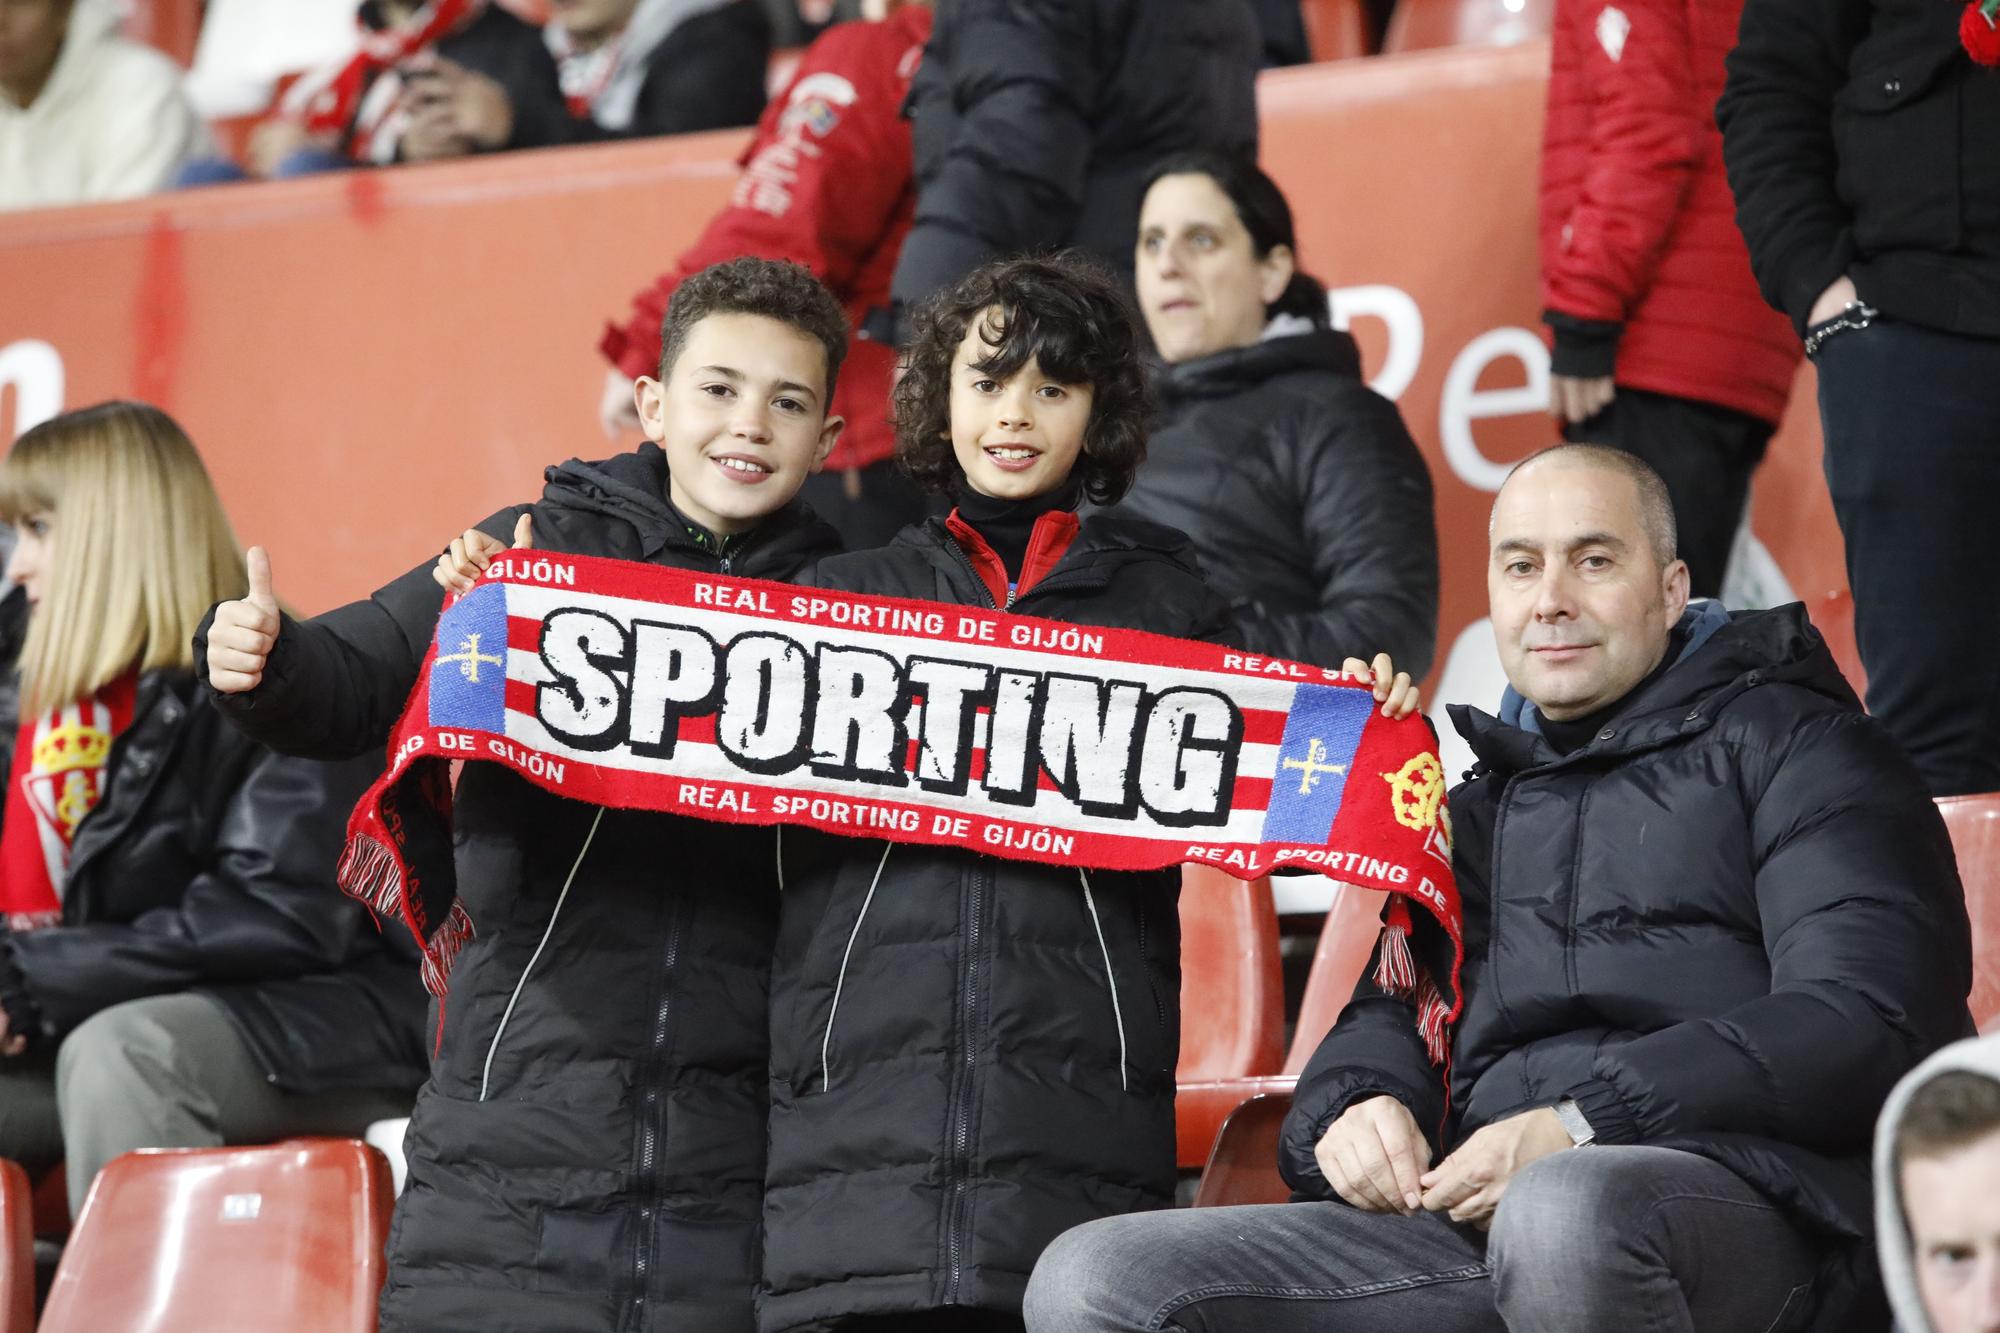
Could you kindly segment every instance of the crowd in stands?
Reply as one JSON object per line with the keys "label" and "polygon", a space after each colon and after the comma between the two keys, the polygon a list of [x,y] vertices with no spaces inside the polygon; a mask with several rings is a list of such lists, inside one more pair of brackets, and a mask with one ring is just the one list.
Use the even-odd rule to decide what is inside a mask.
{"label": "crowd in stands", "polygon": [[[158,409],[112,402],[28,430],[0,463],[0,515],[11,528],[0,695],[0,1156],[65,1171],[73,1208],[106,1162],[129,1149],[261,1142],[410,1116],[382,1328],[1023,1330],[1840,1330],[2000,1329],[2000,1050],[1974,1035],[1966,894],[1934,796],[2000,791],[2000,604],[1986,514],[2000,488],[2000,168],[1975,131],[2000,119],[2000,0],[1926,11],[1890,0],[1556,0],[1540,199],[1541,297],[1552,346],[1550,447],[1516,466],[1493,499],[1484,572],[1504,697],[1449,713],[1477,760],[1434,828],[1460,904],[1449,921],[1392,902],[1362,981],[1295,1085],[1276,1161],[1293,1203],[1175,1210],[1174,1077],[1180,1029],[1177,876],[586,803],[484,762],[425,787],[396,836],[449,862],[457,899],[432,920],[336,871],[347,813],[376,776],[446,609],[506,550],[557,552],[1163,634],[1349,673],[1389,718],[1410,718],[1438,647],[1439,546],[1430,474],[1395,404],[1372,390],[1303,255],[1286,195],[1256,164],[1258,69],[1304,56],[1299,6],[1274,0],[551,0],[541,27],[487,0],[364,0],[348,41],[278,92],[240,159],[219,154],[170,61],[120,38],[110,0],[0,0],[0,208],[123,198],[165,188],[754,124],[736,188],[693,245],[603,330],[599,424],[638,447],[551,467],[538,494],[481,520],[370,596],[310,619],[289,613],[267,553],[239,548],[192,442]],[[1731,609],[1718,598],[1751,485],[1803,355],[1818,363],[1828,485],[1845,540],[1869,701],[1865,709],[1802,607]],[[765,103],[773,45],[809,42],[789,76]]]}

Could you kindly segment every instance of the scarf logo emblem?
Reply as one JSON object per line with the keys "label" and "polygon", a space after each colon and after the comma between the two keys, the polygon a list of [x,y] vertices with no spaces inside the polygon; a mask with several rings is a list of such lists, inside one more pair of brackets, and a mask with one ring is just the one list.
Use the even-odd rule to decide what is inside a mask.
{"label": "scarf logo emblem", "polygon": [[478,632],[463,635],[457,653],[438,656],[435,660],[437,664],[454,663],[458,665],[462,679],[471,683],[479,683],[479,667],[481,662],[504,667],[505,657],[492,654],[482,654],[479,650],[481,636]]}
{"label": "scarf logo emblem", "polygon": [[1437,821],[1445,786],[1441,763],[1434,754],[1425,752],[1409,758],[1396,772],[1379,775],[1390,785],[1392,811],[1397,822],[1406,828],[1421,831],[1431,828]]}
{"label": "scarf logo emblem", "polygon": [[1282,761],[1281,767],[1287,770],[1299,770],[1300,774],[1299,795],[1310,795],[1322,774],[1346,775],[1348,764],[1326,764],[1327,751],[1324,739],[1314,737],[1309,740],[1306,758],[1302,760],[1294,758]]}

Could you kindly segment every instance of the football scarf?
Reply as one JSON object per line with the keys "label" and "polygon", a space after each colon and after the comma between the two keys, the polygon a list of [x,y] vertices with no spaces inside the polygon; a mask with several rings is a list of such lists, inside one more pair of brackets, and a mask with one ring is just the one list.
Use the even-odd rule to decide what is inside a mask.
{"label": "football scarf", "polygon": [[90,697],[23,721],[17,733],[0,827],[0,918],[8,929],[18,932],[60,923],[68,864],[78,827],[100,801],[105,788],[107,764],[113,743],[131,722],[135,705],[137,675],[127,674]]}
{"label": "football scarf", "polygon": [[[596,558],[523,551],[499,557],[471,591],[446,607],[393,742],[388,769],[353,812],[339,882],[379,914],[402,918],[425,946],[425,985],[442,1000],[451,961],[473,930],[452,881],[449,761],[495,762],[543,788],[587,803],[747,824],[785,824],[1057,865],[1137,871],[1200,862],[1248,879],[1293,867],[1392,894],[1377,980],[1414,1002],[1435,1060],[1455,1011],[1460,920],[1441,767],[1427,722],[1383,718],[1367,686],[1333,671],[1147,633],[1049,621],[970,607],[839,593]],[[1409,901],[1436,916],[1455,944],[1449,992],[1411,962]]]}

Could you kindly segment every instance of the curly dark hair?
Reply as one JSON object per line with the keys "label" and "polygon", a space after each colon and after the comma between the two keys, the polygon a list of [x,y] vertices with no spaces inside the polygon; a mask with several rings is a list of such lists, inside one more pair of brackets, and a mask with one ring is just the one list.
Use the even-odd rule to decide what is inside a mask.
{"label": "curly dark hair", "polygon": [[711,265],[689,276],[676,288],[662,321],[662,348],[658,378],[667,380],[692,328],[703,319],[714,314],[747,314],[771,318],[819,340],[826,352],[825,396],[821,409],[829,409],[847,346],[849,327],[844,311],[828,289],[804,266],[794,262],[744,257]]}
{"label": "curly dark hair", "polygon": [[1144,458],[1153,405],[1131,306],[1109,271],[1073,251],[989,262],[921,306],[914,314],[906,370],[893,395],[898,458],[905,471],[925,489],[952,494],[965,482],[950,439],[950,389],[956,353],[969,327],[984,315],[982,334],[995,351],[976,367],[1002,381],[1018,373],[1032,358],[1053,381],[1093,388],[1093,404],[1082,450],[1073,471],[1089,500],[1108,506],[1126,494]]}

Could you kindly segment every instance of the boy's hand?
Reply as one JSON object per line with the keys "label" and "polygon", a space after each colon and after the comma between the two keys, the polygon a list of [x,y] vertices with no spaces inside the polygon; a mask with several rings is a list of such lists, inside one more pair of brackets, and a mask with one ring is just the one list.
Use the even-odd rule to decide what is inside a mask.
{"label": "boy's hand", "polygon": [[1372,666],[1356,658],[1347,658],[1342,669],[1345,674],[1367,681],[1372,680],[1374,698],[1384,704],[1382,712],[1385,717],[1398,720],[1419,712],[1420,690],[1407,673],[1396,672],[1388,653],[1376,654]]}
{"label": "boy's hand", "polygon": [[260,546],[252,546],[245,555],[249,587],[245,598],[223,602],[218,606],[208,636],[207,663],[209,685],[224,694],[252,691],[259,683],[280,629],[280,610],[272,590],[272,576],[267,552]]}
{"label": "boy's hand", "polygon": [[530,513],[523,513],[517,521],[511,547],[477,529],[469,529],[453,540],[445,553],[440,556],[433,571],[434,580],[448,592],[462,594],[470,590],[495,557],[511,549],[532,549],[532,519]]}

